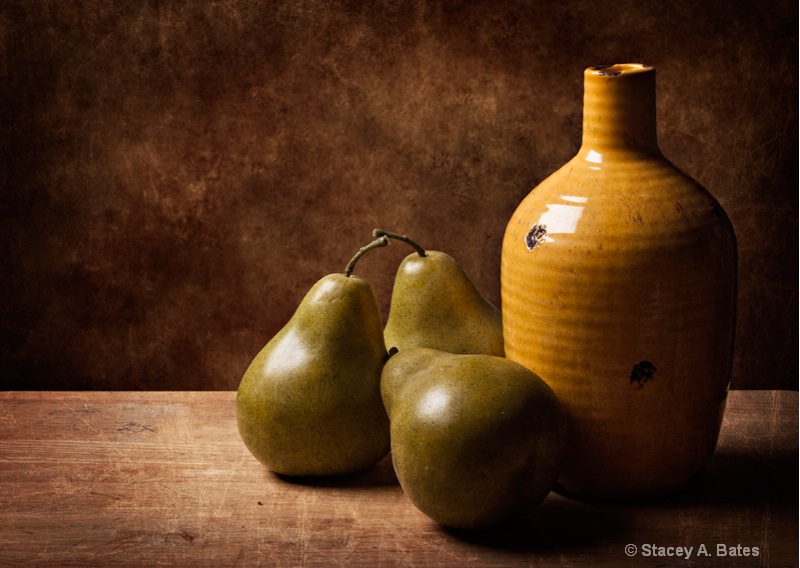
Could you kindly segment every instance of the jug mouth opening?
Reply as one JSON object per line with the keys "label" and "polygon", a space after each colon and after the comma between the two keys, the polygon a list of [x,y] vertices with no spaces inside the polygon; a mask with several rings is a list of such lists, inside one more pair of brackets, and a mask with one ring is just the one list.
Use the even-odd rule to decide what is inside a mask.
{"label": "jug mouth opening", "polygon": [[613,64],[590,67],[588,71],[601,76],[618,76],[622,74],[629,74],[649,71],[653,69],[652,65],[637,63],[624,63],[620,64]]}

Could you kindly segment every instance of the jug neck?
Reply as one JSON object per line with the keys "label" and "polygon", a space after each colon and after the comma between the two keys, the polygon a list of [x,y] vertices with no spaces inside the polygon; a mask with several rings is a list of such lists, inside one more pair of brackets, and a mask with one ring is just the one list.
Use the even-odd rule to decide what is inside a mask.
{"label": "jug neck", "polygon": [[584,92],[582,153],[598,158],[615,152],[658,155],[656,120],[655,81],[655,67],[641,64],[617,64],[606,66],[590,67],[584,71]]}

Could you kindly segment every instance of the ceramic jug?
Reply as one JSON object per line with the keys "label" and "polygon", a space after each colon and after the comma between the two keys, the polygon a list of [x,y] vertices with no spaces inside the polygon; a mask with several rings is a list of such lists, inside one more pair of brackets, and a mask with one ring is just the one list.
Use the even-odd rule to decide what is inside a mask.
{"label": "ceramic jug", "polygon": [[672,492],[682,487],[710,461],[719,435],[731,373],[736,308],[737,252],[733,227],[719,203],[705,189],[666,160],[657,146],[655,68],[638,63],[587,68],[584,73],[583,130],[579,153],[525,196],[507,225],[502,247],[501,272],[501,299],[506,357],[531,368],[552,386],[570,416],[570,446],[559,484],[564,493],[593,498],[637,498]]}

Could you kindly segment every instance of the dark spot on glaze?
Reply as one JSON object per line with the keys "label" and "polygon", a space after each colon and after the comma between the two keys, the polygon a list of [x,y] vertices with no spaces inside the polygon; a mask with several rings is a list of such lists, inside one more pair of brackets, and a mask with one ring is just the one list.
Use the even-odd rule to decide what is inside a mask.
{"label": "dark spot on glaze", "polygon": [[654,379],[654,375],[656,371],[656,367],[649,361],[640,361],[634,365],[630,375],[630,384],[634,384],[637,389],[642,388],[644,384]]}
{"label": "dark spot on glaze", "polygon": [[534,249],[547,235],[547,230],[545,225],[534,224],[525,236],[525,244],[529,251]]}

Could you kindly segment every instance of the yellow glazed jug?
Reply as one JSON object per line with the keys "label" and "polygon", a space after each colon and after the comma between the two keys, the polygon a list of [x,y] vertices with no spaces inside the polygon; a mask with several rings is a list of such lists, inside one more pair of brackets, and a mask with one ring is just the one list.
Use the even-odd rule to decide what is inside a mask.
{"label": "yellow glazed jug", "polygon": [[502,316],[506,356],[538,373],[556,392],[570,415],[570,448],[559,483],[565,493],[592,498],[638,498],[680,490],[711,458],[718,438],[730,380],[736,309],[737,250],[733,228],[723,209],[711,195],[662,156],[656,141],[655,68],[640,63],[587,68],[584,73],[583,142],[576,156],[536,187],[520,204],[507,225],[502,248],[501,273]]}

